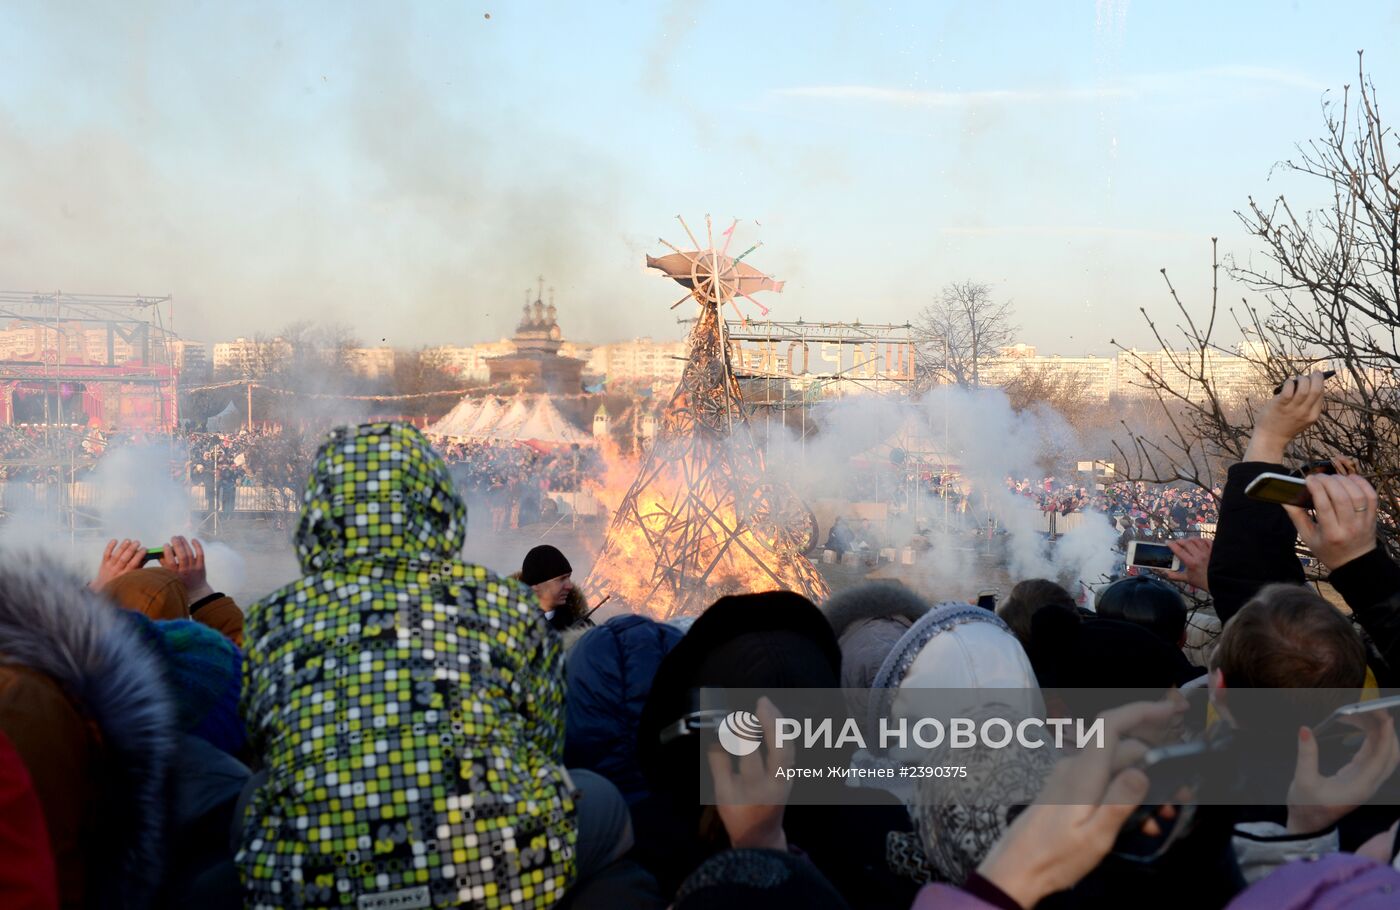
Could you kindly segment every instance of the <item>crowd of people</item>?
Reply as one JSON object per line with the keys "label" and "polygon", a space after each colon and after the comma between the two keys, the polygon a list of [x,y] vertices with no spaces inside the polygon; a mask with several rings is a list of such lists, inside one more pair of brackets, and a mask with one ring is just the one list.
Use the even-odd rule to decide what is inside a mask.
{"label": "crowd of people", "polygon": [[[1377,542],[1377,492],[1355,473],[1309,477],[1310,511],[1245,498],[1251,479],[1282,468],[1287,445],[1322,413],[1322,374],[1296,379],[1261,411],[1244,460],[1228,470],[1214,544],[1184,548],[1180,579],[1209,592],[1224,628],[1210,653],[1187,655],[1186,605],[1174,584],[1147,576],[1116,581],[1086,611],[1052,580],[1023,579],[994,611],[957,597],[934,605],[891,581],[849,588],[820,605],[787,591],[722,596],[697,617],[663,622],[639,612],[591,623],[564,553],[544,545],[524,554],[517,575],[504,579],[471,562],[465,502],[443,458],[417,430],[392,422],[337,429],[312,459],[294,540],[303,576],[242,608],[213,588],[199,542],[176,537],[154,551],[135,540],[111,541],[88,584],[41,560],[0,562],[0,889],[5,907],[396,908],[911,908],[915,910],[1170,907],[1288,910],[1393,907],[1400,898],[1400,746],[1387,702],[1365,694],[1400,679],[1400,567]],[[925,692],[998,691],[998,707],[1038,720],[1097,722],[1101,741],[1018,750],[835,749],[820,758],[838,769],[959,765],[966,774],[876,784],[854,801],[848,784],[800,777],[777,732],[785,702],[795,690],[836,692],[859,727],[885,723]],[[712,689],[769,693],[741,706],[756,732],[736,751],[697,696]],[[1306,587],[1294,549],[1299,540],[1325,565],[1348,614]],[[1169,756],[1211,754],[1229,774],[1158,777]],[[1245,696],[1278,689],[1297,695],[1281,733]]]}
{"label": "crowd of people", "polygon": [[1122,481],[1103,484],[1093,488],[1048,477],[1037,482],[1027,479],[1006,479],[1008,489],[1035,502],[1040,511],[1065,516],[1078,512],[1095,511],[1108,515],[1120,529],[1139,539],[1165,539],[1200,532],[1201,525],[1214,525],[1217,517],[1217,502],[1222,490],[1206,490],[1198,486],[1182,484],[1156,484]]}
{"label": "crowd of people", "polygon": [[[172,477],[187,477],[192,487],[204,490],[204,508],[233,512],[239,486],[259,486],[275,492],[270,504],[289,509],[295,501],[295,493],[314,457],[319,437],[296,429],[268,426],[228,433],[193,432],[174,434],[136,432],[108,433],[94,429],[0,427],[0,481],[51,483],[88,480],[106,454],[127,446],[139,445],[169,452]],[[435,436],[431,444],[449,466],[459,489],[475,504],[502,515],[501,526],[528,523],[542,516],[545,494],[576,491],[597,483],[604,472],[601,458],[593,447],[545,448],[514,441],[462,440]]]}
{"label": "crowd of people", "polygon": [[479,494],[532,482],[540,484],[548,491],[569,492],[583,489],[601,478],[603,466],[598,450],[592,447],[540,448],[521,442],[501,443],[482,440],[459,440],[441,438],[433,440],[435,448],[450,466],[461,490],[469,494]]}

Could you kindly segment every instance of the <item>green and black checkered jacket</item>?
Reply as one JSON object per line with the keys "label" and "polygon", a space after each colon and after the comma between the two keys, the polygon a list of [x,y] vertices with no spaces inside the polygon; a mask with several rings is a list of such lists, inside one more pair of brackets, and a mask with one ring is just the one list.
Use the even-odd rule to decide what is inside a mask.
{"label": "green and black checkered jacket", "polygon": [[549,907],[572,882],[576,834],[572,786],[563,767],[563,686],[561,649],[527,588],[460,560],[467,514],[441,460],[418,432],[401,424],[381,423],[336,430],[319,450],[303,500],[296,541],[305,576],[252,606],[248,612],[243,709],[251,738],[270,775],[245,814],[239,864],[252,908],[357,907],[367,910],[462,907]]}

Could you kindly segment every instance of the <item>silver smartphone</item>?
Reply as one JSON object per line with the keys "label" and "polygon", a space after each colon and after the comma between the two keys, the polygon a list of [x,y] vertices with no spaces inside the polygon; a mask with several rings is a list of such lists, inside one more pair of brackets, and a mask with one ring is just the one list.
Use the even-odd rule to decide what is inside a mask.
{"label": "silver smartphone", "polygon": [[1363,731],[1343,722],[1347,718],[1355,717],[1370,713],[1384,711],[1393,712],[1400,711],[1400,695],[1396,695],[1368,700],[1345,705],[1337,709],[1315,729],[1315,735],[1320,739],[1325,737],[1330,738],[1355,734],[1360,736]]}
{"label": "silver smartphone", "polygon": [[1312,503],[1305,482],[1302,478],[1267,471],[1257,477],[1246,486],[1245,495],[1253,499],[1277,504],[1311,507]]}
{"label": "silver smartphone", "polygon": [[1180,560],[1167,544],[1137,540],[1129,542],[1126,555],[1127,565],[1141,568],[1179,571],[1181,567]]}

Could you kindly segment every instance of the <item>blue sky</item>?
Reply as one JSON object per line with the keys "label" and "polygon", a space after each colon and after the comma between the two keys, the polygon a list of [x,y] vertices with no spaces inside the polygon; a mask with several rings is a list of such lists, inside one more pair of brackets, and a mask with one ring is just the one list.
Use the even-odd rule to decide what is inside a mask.
{"label": "blue sky", "polygon": [[205,341],[270,330],[297,318],[350,322],[368,343],[465,343],[509,333],[525,290],[541,272],[556,289],[566,335],[591,340],[678,335],[673,290],[642,267],[642,256],[685,237],[674,216],[745,219],[735,243],[765,242],[749,261],[789,283],[770,303],[779,318],[905,322],[952,280],[979,279],[1015,302],[1024,339],[1056,353],[1107,352],[1109,339],[1148,342],[1138,306],[1166,314],[1162,266],[1189,300],[1206,302],[1211,235],[1240,257],[1251,252],[1233,213],[1252,195],[1316,202],[1318,187],[1274,173],[1270,166],[1322,130],[1322,94],[1355,80],[1359,48],[1384,102],[1400,103],[1400,3],[1206,3],[898,3],[500,3],[409,4],[15,3],[0,6],[0,199],[0,287],[175,294],[177,330]]}

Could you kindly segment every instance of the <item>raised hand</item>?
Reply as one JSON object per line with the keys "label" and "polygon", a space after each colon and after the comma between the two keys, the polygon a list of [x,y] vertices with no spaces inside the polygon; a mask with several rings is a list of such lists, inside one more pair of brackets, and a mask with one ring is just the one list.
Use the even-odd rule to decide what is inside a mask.
{"label": "raised hand", "polygon": [[1130,738],[1137,730],[1168,725],[1183,709],[1176,699],[1158,702],[1130,704],[1102,713],[1105,729],[1103,748],[1091,747],[1056,765],[1036,801],[1014,821],[978,867],[978,872],[1023,907],[1032,908],[1045,896],[1072,887],[1099,864],[1114,845],[1121,828],[1149,791],[1149,778],[1139,769],[1116,770],[1141,753],[1141,745]]}
{"label": "raised hand", "polygon": [[162,566],[178,576],[187,589],[189,600],[193,603],[213,593],[213,588],[207,583],[205,564],[205,557],[201,542],[197,539],[188,540],[182,536],[176,535],[166,546],[160,561]]}
{"label": "raised hand", "polygon": [[99,590],[117,577],[140,568],[145,561],[146,553],[139,540],[124,539],[119,543],[113,538],[105,546],[96,576],[89,586],[94,590]]}
{"label": "raised hand", "polygon": [[1313,516],[1301,507],[1283,506],[1298,532],[1300,541],[1331,571],[1375,549],[1377,545],[1376,526],[1378,510],[1377,492],[1366,479],[1360,476],[1311,475],[1305,481],[1313,503]]}
{"label": "raised hand", "polygon": [[787,843],[783,825],[784,810],[792,785],[791,780],[781,772],[792,765],[796,747],[790,742],[781,749],[775,747],[778,710],[766,696],[757,704],[757,713],[763,727],[765,747],[737,759],[738,771],[734,770],[730,755],[718,744],[711,745],[707,755],[715,790],[716,807],[732,847],[787,850]]}
{"label": "raised hand", "polygon": [[1329,777],[1321,775],[1318,769],[1318,746],[1312,731],[1305,727],[1300,728],[1295,774],[1288,792],[1287,830],[1294,834],[1309,834],[1324,830],[1370,799],[1400,765],[1400,743],[1397,739],[1393,720],[1387,712],[1379,711],[1348,718],[1345,723],[1365,731],[1366,736],[1362,746],[1348,764]]}
{"label": "raised hand", "polygon": [[1196,537],[1168,541],[1167,545],[1180,560],[1183,568],[1177,571],[1162,570],[1163,577],[1173,581],[1185,583],[1201,591],[1209,592],[1207,571],[1213,546],[1213,540]]}
{"label": "raised hand", "polygon": [[1284,382],[1281,392],[1269,401],[1259,412],[1243,461],[1279,463],[1283,460],[1284,450],[1292,440],[1315,423],[1322,414],[1325,379],[1319,370]]}

